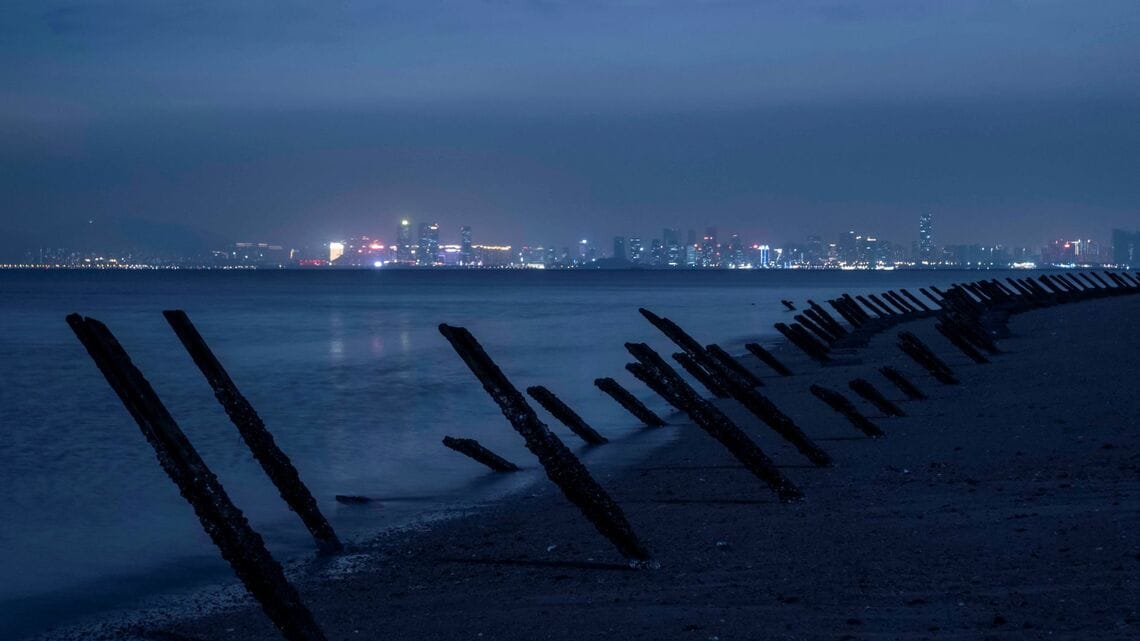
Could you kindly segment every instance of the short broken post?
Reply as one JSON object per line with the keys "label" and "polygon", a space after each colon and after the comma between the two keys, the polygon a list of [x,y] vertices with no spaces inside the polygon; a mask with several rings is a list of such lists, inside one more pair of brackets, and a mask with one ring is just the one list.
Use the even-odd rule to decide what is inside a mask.
{"label": "short broken post", "polygon": [[855,427],[871,438],[879,438],[885,435],[881,429],[868,419],[841,393],[819,385],[813,384],[810,388],[811,393],[849,420]]}
{"label": "short broken post", "polygon": [[442,440],[443,445],[472,459],[484,465],[495,472],[514,472],[520,469],[517,465],[496,454],[479,443],[475,439],[461,438],[454,438],[446,435]]}
{"label": "short broken post", "polygon": [[588,424],[564,402],[548,389],[542,386],[527,387],[527,393],[582,440],[592,445],[599,445],[607,443],[608,439],[601,435]]}
{"label": "short broken post", "polygon": [[893,384],[911,400],[924,400],[927,398],[925,394],[899,371],[892,367],[888,366],[879,367],[879,372],[889,381]]}
{"label": "short broken post", "polygon": [[163,315],[211,387],[216,398],[261,466],[291,510],[298,515],[323,552],[337,552],[343,547],[332,527],[320,511],[315,499],[300,478],[299,474],[288,457],[280,448],[249,401],[244,397],[183,310],[165,310]]}
{"label": "short broken post", "polygon": [[650,560],[650,553],[633,530],[620,507],[593,478],[583,464],[541,420],[519,392],[466,328],[440,324],[439,330],[479,380],[514,428],[524,439],[529,450],[535,454],[548,476],[595,527],[604,536],[610,541],[625,558],[641,564]]}
{"label": "short broken post", "polygon": [[153,448],[161,466],[193,508],[204,529],[245,586],[283,637],[291,641],[324,641],[325,636],[285,575],[280,565],[269,553],[262,538],[250,525],[242,513],[232,502],[216,477],[202,459],[145,378],[107,327],[97,320],[73,314],[67,317],[68,323]]}
{"label": "short broken post", "polygon": [[614,379],[609,377],[602,377],[594,380],[594,385],[612,398],[620,405],[648,427],[661,427],[667,425],[666,422]]}
{"label": "short broken post", "polygon": [[894,403],[888,399],[871,383],[865,379],[858,378],[850,381],[849,384],[850,389],[873,405],[884,414],[888,416],[903,417],[906,413]]}
{"label": "short broken post", "polygon": [[780,375],[783,376],[793,376],[792,371],[776,358],[773,354],[757,343],[747,343],[745,348]]}

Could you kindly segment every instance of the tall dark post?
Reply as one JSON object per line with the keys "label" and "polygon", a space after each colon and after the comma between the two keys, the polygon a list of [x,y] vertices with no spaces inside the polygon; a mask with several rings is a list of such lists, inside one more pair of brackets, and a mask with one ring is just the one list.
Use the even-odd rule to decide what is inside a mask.
{"label": "tall dark post", "polygon": [[752,473],[767,484],[785,502],[802,499],[802,492],[779,471],[759,446],[754,442],[733,422],[718,409],[699,395],[655,352],[646,344],[626,343],[626,348],[639,362],[626,367],[641,379],[654,382],[649,384],[656,390],[662,390],[671,403],[679,404],[696,425],[718,441]]}
{"label": "tall dark post", "polygon": [[748,351],[754,355],[782,376],[793,376],[792,371],[788,368],[771,353],[762,346],[756,343],[749,343],[744,346]]}
{"label": "tall dark post", "polygon": [[848,419],[855,427],[871,438],[879,438],[885,435],[880,428],[868,419],[844,396],[838,392],[822,386],[813,384],[810,388],[811,393]]}
{"label": "tall dark post", "polygon": [[730,395],[714,376],[704,369],[698,364],[687,354],[683,352],[672,353],[673,359],[691,376],[697,380],[709,393],[718,398],[730,398]]}
{"label": "tall dark post", "polygon": [[331,526],[320,511],[315,499],[301,480],[298,472],[288,457],[278,446],[251,403],[244,397],[183,310],[166,310],[163,314],[213,391],[216,398],[261,466],[291,510],[299,516],[321,549],[327,553],[342,550],[342,545]]}
{"label": "tall dark post", "polygon": [[925,394],[905,377],[900,371],[888,366],[884,366],[878,369],[884,377],[898,388],[911,400],[923,400],[927,398]]}
{"label": "tall dark post", "polygon": [[594,379],[595,386],[608,395],[648,427],[661,427],[668,424],[645,405],[631,393],[623,387],[613,378],[606,377]]}
{"label": "tall dark post", "polygon": [[849,385],[850,389],[869,402],[886,415],[900,417],[905,416],[905,412],[894,403],[885,397],[873,384],[866,380],[861,378],[850,380]]}
{"label": "tall dark post", "polygon": [[762,381],[746,368],[739,361],[718,345],[714,344],[708,344],[706,348],[707,353],[724,367],[735,373],[745,382],[754,387],[763,385]]}
{"label": "tall dark post", "polygon": [[936,379],[945,384],[954,385],[959,384],[958,380],[948,365],[914,335],[908,332],[899,332],[897,344],[901,350],[929,371]]}
{"label": "tall dark post", "polygon": [[606,444],[609,440],[601,435],[588,424],[564,402],[548,389],[542,386],[527,387],[527,393],[582,440],[592,445]]}
{"label": "tall dark post", "polygon": [[203,527],[252,596],[259,602],[269,619],[288,641],[324,641],[325,636],[276,561],[268,552],[261,537],[249,524],[240,510],[232,503],[221,484],[196,451],[145,378],[107,327],[97,320],[73,314],[67,317],[68,323],[153,448],[161,466],[193,508]]}
{"label": "tall dark post", "polygon": [[621,509],[589,473],[579,460],[541,421],[522,395],[493,361],[474,337],[464,328],[441,324],[438,329],[472,371],[518,433],[524,438],[527,447],[539,460],[548,476],[606,538],[610,540],[623,556],[634,561],[649,561],[650,554],[626,519]]}

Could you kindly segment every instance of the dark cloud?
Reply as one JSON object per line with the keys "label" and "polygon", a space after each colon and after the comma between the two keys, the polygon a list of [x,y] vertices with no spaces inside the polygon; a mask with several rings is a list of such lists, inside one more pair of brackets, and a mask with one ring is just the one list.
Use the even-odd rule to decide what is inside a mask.
{"label": "dark cloud", "polygon": [[446,230],[467,223],[496,240],[568,243],[579,235],[656,234],[664,224],[699,228],[709,224],[777,240],[854,226],[909,241],[917,210],[934,208],[945,238],[1034,243],[1055,234],[1105,236],[1110,225],[1136,225],[1140,189],[1129,173],[1140,161],[1140,4],[1108,1],[1090,7],[1066,2],[605,2],[157,3],[131,2],[10,2],[0,9],[0,225],[26,238],[93,217],[123,216],[194,226],[229,237],[304,242],[357,231],[384,232],[402,215],[439,220]]}

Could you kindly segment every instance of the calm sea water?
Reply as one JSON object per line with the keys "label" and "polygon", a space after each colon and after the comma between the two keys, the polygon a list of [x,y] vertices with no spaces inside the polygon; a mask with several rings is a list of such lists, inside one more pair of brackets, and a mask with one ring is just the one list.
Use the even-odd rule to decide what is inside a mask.
{"label": "calm sea water", "polygon": [[[533,465],[519,438],[436,329],[440,322],[468,326],[518,387],[546,384],[610,439],[634,441],[637,446],[585,449],[561,425],[550,425],[594,467],[622,465],[624,457],[666,441],[669,430],[645,431],[591,385],[597,376],[615,376],[661,413],[667,408],[625,373],[623,341],[638,340],[669,348],[636,311],[641,305],[673,318],[697,337],[740,353],[746,340],[776,340],[772,324],[787,317],[778,300],[824,299],[840,293],[948,283],[965,277],[953,272],[551,272],[461,271],[115,272],[0,272],[0,489],[0,638],[15,638],[104,611],[135,605],[144,597],[233,579],[187,505],[158,466],[153,452],[63,320],[76,311],[103,320],[116,334],[235,501],[281,559],[303,557],[312,547],[302,526],[280,501],[159,312],[167,308],[184,308],[294,462],[336,529],[350,541],[424,515],[492,499],[540,476],[538,472],[499,478],[439,445],[443,435],[473,437],[518,463]],[[340,505],[332,499],[338,493],[382,497],[381,505]]]}

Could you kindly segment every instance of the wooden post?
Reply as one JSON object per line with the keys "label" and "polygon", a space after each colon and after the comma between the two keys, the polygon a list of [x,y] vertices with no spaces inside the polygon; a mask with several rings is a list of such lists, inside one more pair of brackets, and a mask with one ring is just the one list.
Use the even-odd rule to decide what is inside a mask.
{"label": "wooden post", "polygon": [[855,427],[871,438],[879,438],[885,435],[881,429],[868,419],[844,396],[839,392],[814,384],[810,388],[811,393],[849,420]]}
{"label": "wooden post", "polygon": [[667,389],[672,397],[684,406],[684,410],[697,426],[714,438],[751,472],[775,492],[783,503],[802,499],[803,493],[778,470],[761,448],[715,406],[703,399],[658,355],[646,344],[626,343],[626,348],[638,361],[639,369],[643,375],[655,381],[653,385],[660,389]]}
{"label": "wooden post", "polygon": [[976,349],[959,333],[955,331],[943,323],[940,322],[935,324],[936,330],[965,355],[976,363],[981,364],[988,364],[990,361]]}
{"label": "wooden post", "polygon": [[615,379],[606,377],[594,379],[595,386],[615,400],[620,405],[648,427],[661,427],[666,425],[665,421],[647,407],[637,398],[618,383]]}
{"label": "wooden post", "polygon": [[949,367],[915,336],[908,332],[899,332],[897,344],[906,354],[929,371],[936,379],[945,384],[958,384],[959,382]]}
{"label": "wooden post", "polygon": [[831,299],[827,301],[833,308],[838,313],[855,329],[857,329],[864,325],[866,321],[852,312],[846,299],[838,298],[840,299]]}
{"label": "wooden post", "polygon": [[809,318],[803,314],[797,314],[793,318],[798,323],[806,329],[825,346],[829,346],[835,342],[836,338]]}
{"label": "wooden post", "polygon": [[771,353],[762,346],[757,343],[748,343],[744,347],[781,376],[793,376],[792,371],[788,368]]}
{"label": "wooden post", "polygon": [[72,314],[67,317],[68,323],[153,448],[161,466],[193,508],[203,527],[249,592],[259,603],[270,620],[288,641],[324,641],[325,636],[276,561],[268,552],[261,537],[249,524],[240,510],[232,503],[221,484],[196,451],[145,378],[106,326],[94,319]]}
{"label": "wooden post", "polygon": [[894,403],[885,397],[873,384],[866,380],[861,378],[857,378],[849,382],[850,389],[869,402],[886,415],[900,417],[905,416],[905,412]]}
{"label": "wooden post", "polygon": [[688,373],[710,392],[714,397],[721,398],[730,398],[730,395],[711,374],[704,369],[698,364],[687,354],[683,352],[672,353],[673,359]]}
{"label": "wooden post", "polygon": [[818,322],[832,334],[841,338],[849,333],[846,327],[842,326],[834,316],[828,314],[828,310],[824,308],[813,300],[808,299],[807,304],[816,315],[811,318],[819,318]]}
{"label": "wooden post", "polygon": [[676,391],[670,387],[665,385],[663,381],[654,376],[646,367],[639,362],[625,364],[626,370],[665,400],[678,411],[683,412],[687,412],[687,403],[680,397]]}
{"label": "wooden post", "polygon": [[333,529],[319,509],[317,503],[288,457],[278,446],[251,403],[244,397],[183,310],[166,310],[163,315],[207,381],[218,401],[250,450],[291,510],[298,515],[323,552],[337,552],[343,547]]}
{"label": "wooden post", "polygon": [[706,348],[707,353],[724,367],[740,376],[742,380],[746,382],[753,387],[763,386],[763,382],[737,360],[718,345],[714,344],[708,344]]}
{"label": "wooden post", "polygon": [[[669,319],[661,318],[643,309],[642,314],[686,352],[695,361],[703,365],[706,371],[716,371],[717,383],[742,405],[789,442],[816,465],[825,466],[831,464],[830,457],[811,441],[789,417],[781,412],[773,403],[754,389],[745,378],[718,363],[695,340]],[[647,358],[660,358],[651,350],[640,352]],[[661,361],[661,366],[672,372],[667,364]]]}
{"label": "wooden post", "polygon": [[878,305],[884,310],[886,311],[888,316],[898,316],[901,314],[894,310],[889,306],[880,298],[874,294],[870,294],[866,297]]}
{"label": "wooden post", "polygon": [[919,290],[922,294],[932,301],[932,302],[940,307],[944,307],[942,301],[937,297],[936,297],[925,288],[920,287]]}
{"label": "wooden post", "polygon": [[931,312],[932,310],[918,298],[908,291],[908,290],[904,288],[899,290],[912,304],[924,312]]}
{"label": "wooden post", "polygon": [[796,332],[789,326],[783,323],[775,323],[775,328],[793,344],[804,352],[810,357],[822,364],[828,364],[831,360],[824,346],[813,339],[801,328],[801,332]]}
{"label": "wooden post", "polygon": [[563,493],[618,550],[626,558],[636,562],[647,562],[650,558],[650,552],[639,539],[619,506],[592,477],[586,468],[550,429],[541,422],[535,412],[469,331],[464,328],[441,324],[438,329],[472,371],[515,429],[524,439],[529,450],[535,454],[550,479],[561,489]]}
{"label": "wooden post", "polygon": [[582,419],[575,411],[548,389],[542,386],[533,386],[526,389],[528,394],[576,435],[588,444],[595,445],[605,444],[609,440],[601,435]]}
{"label": "wooden post", "polygon": [[442,440],[443,445],[472,459],[486,466],[495,472],[501,473],[518,471],[520,467],[498,455],[483,446],[474,439],[462,438],[454,438],[446,435]]}
{"label": "wooden post", "polygon": [[888,366],[884,366],[879,368],[880,373],[889,381],[895,385],[901,391],[911,400],[923,400],[927,398],[925,394],[905,377],[900,371]]}
{"label": "wooden post", "polygon": [[796,307],[792,301],[785,299],[780,301],[785,307],[789,311],[795,311]]}

